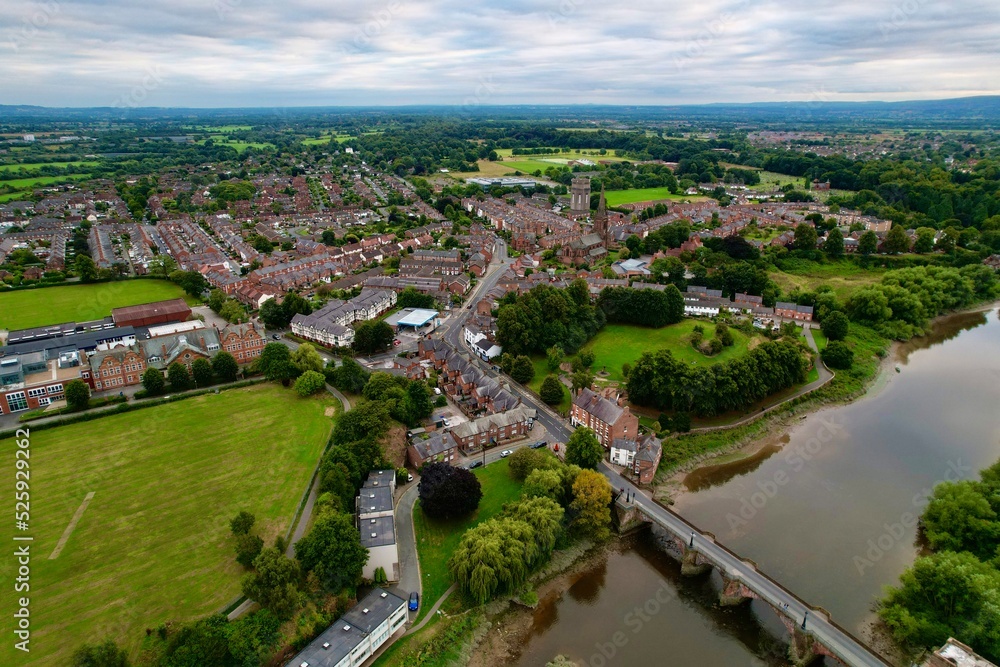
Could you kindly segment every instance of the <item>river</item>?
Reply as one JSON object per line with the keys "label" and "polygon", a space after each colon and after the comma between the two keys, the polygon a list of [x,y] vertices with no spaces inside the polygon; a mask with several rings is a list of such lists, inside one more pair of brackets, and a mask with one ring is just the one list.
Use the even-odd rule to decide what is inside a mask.
{"label": "river", "polygon": [[[811,414],[751,459],[694,471],[684,479],[688,491],[679,497],[674,509],[807,600],[828,610],[842,626],[862,637],[873,619],[872,606],[885,585],[894,584],[918,553],[916,521],[933,486],[940,481],[968,478],[1000,459],[1000,321],[994,311],[954,315],[939,322],[931,335],[901,346],[896,362],[901,372],[890,372],[873,391],[857,402]],[[570,587],[541,600],[517,665],[538,665],[563,652],[581,664],[784,665],[771,637],[784,632],[772,613],[758,602],[734,610],[715,605],[717,583],[710,577],[682,579],[677,564],[658,550],[650,534],[627,539],[578,576]],[[633,612],[652,601],[657,613],[645,619]]]}

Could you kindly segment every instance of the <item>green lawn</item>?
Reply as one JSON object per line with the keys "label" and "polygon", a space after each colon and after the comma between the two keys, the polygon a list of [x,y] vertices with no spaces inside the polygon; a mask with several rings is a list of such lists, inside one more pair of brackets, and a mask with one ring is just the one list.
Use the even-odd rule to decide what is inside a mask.
{"label": "green lawn", "polygon": [[[335,400],[325,392],[319,398],[303,399],[291,390],[268,384],[209,394],[138,411],[32,433],[30,440],[31,486],[31,565],[31,656],[17,653],[9,640],[0,649],[0,665],[65,665],[78,645],[111,637],[130,650],[134,662],[146,630],[168,621],[187,621],[219,611],[238,596],[243,568],[234,561],[234,541],[227,522],[240,510],[256,514],[256,531],[269,543],[287,531],[331,432],[332,420],[325,415]],[[48,558],[87,494],[95,494],[57,560]],[[2,598],[0,629],[5,637],[12,637],[13,594]],[[0,560],[0,578],[10,583],[14,575],[14,558]],[[15,443],[10,439],[0,442],[3,459],[13,462]],[[13,526],[7,521],[0,537],[12,545]],[[12,473],[6,485],[12,497],[14,479]]]}
{"label": "green lawn", "polygon": [[828,340],[820,329],[812,329],[812,335],[815,342],[819,351],[822,352],[825,348],[828,342]]}
{"label": "green lawn", "polygon": [[75,175],[35,177],[6,180],[0,181],[0,186],[10,186],[16,188],[29,188],[89,179],[91,174],[73,174]]}
{"label": "green lawn", "polygon": [[414,523],[422,580],[422,591],[421,609],[418,619],[440,598],[453,582],[447,567],[447,563],[466,530],[499,513],[503,505],[520,497],[521,484],[510,478],[508,461],[503,459],[473,471],[482,483],[483,498],[476,513],[466,519],[450,521],[439,521],[428,518],[422,511],[418,501],[414,509]]}
{"label": "green lawn", "polygon": [[609,206],[613,207],[631,203],[641,202],[655,200],[694,201],[698,201],[707,199],[707,197],[700,196],[678,195],[671,194],[668,188],[663,187],[661,188],[652,188],[610,191],[606,192],[606,199]]}
{"label": "green lawn", "polygon": [[97,166],[99,163],[95,161],[71,161],[67,162],[62,162],[33,163],[19,164],[0,165],[0,173],[36,170],[42,167],[51,167],[64,168],[70,166]]}
{"label": "green lawn", "polygon": [[714,324],[708,320],[686,319],[679,323],[656,329],[617,324],[606,325],[583,349],[594,351],[595,361],[592,370],[596,373],[606,370],[609,375],[605,378],[612,381],[620,381],[624,379],[621,372],[624,363],[634,364],[643,352],[666,348],[672,352],[675,358],[687,363],[700,366],[723,362],[745,353],[752,339],[730,326],[736,344],[725,349],[716,356],[706,356],[692,347],[688,340],[695,326],[699,324],[705,328],[705,341],[714,337]]}
{"label": "green lawn", "polygon": [[113,308],[183,297],[191,304],[199,302],[184,293],[180,287],[170,281],[141,279],[92,284],[82,284],[58,286],[27,290],[0,292],[0,329],[18,329],[72,321],[80,322],[98,319],[110,315]]}

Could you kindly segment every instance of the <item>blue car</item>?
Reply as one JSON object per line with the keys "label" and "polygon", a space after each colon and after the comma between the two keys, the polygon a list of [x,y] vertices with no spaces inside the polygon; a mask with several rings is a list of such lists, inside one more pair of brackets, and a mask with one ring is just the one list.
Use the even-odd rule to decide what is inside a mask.
{"label": "blue car", "polygon": [[419,606],[419,594],[416,592],[412,592],[409,597],[408,607],[409,611],[417,611]]}

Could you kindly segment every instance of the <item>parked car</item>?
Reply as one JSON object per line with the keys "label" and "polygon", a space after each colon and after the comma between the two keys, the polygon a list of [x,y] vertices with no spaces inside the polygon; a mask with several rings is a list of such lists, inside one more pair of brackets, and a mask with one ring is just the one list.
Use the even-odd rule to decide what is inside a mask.
{"label": "parked car", "polygon": [[279,340],[281,337],[281,335],[279,334],[273,334],[272,337],[275,340]]}
{"label": "parked car", "polygon": [[473,461],[468,467],[469,470],[483,466],[483,462],[479,460],[476,461]]}
{"label": "parked car", "polygon": [[543,448],[547,446],[547,442],[545,441],[539,441],[534,443],[529,447],[532,449],[538,449]]}
{"label": "parked car", "polygon": [[419,607],[419,594],[416,592],[411,592],[409,598],[408,607],[409,611],[417,611]]}
{"label": "parked car", "polygon": [[408,474],[407,477],[407,481],[408,483],[412,482],[414,478],[412,474]]}
{"label": "parked car", "polygon": [[501,452],[500,455],[501,458],[505,458],[513,453],[511,449],[506,449]]}
{"label": "parked car", "polygon": [[396,339],[393,341],[393,345],[396,346],[400,345],[401,343],[402,342],[398,339]]}

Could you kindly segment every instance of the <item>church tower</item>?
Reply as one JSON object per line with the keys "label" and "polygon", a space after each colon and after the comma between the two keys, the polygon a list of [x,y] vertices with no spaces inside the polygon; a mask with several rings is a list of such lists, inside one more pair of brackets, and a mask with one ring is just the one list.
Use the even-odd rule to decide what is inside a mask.
{"label": "church tower", "polygon": [[608,245],[609,227],[607,209],[604,187],[602,186],[598,207],[593,220],[593,233],[598,234],[607,248]]}

